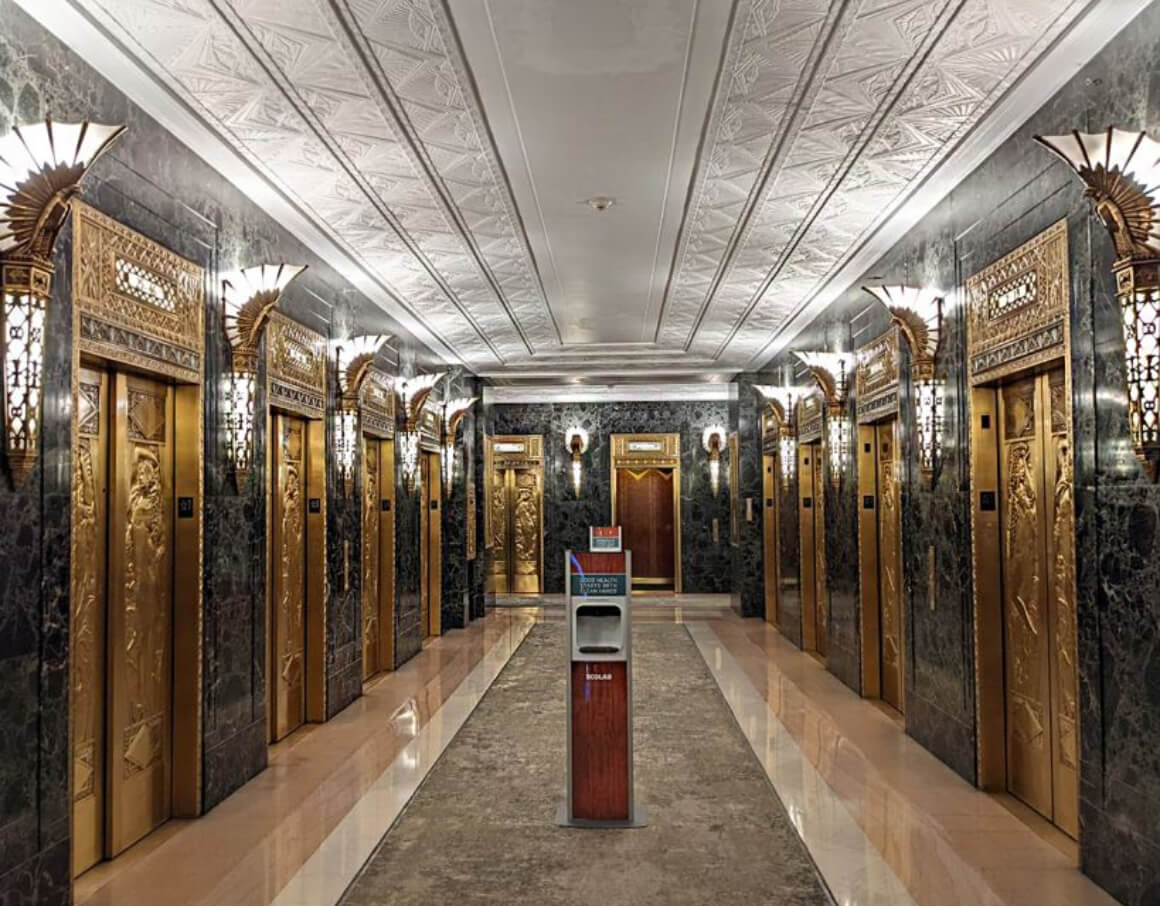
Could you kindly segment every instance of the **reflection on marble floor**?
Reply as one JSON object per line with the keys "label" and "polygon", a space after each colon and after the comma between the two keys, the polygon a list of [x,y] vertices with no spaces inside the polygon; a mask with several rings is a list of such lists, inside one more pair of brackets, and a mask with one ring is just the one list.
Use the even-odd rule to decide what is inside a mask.
{"label": "reflection on marble floor", "polygon": [[[737,719],[791,815],[797,815],[801,832],[840,905],[915,902],[924,906],[1018,906],[1041,903],[1053,906],[1115,906],[1115,901],[1082,874],[1071,858],[1046,839],[1053,837],[1043,819],[1020,820],[999,798],[974,789],[910,738],[892,717],[854,694],[810,656],[802,653],[765,623],[734,618],[691,624],[689,628]],[[886,893],[900,883],[908,891],[894,900]]]}
{"label": "reflection on marble floor", "polygon": [[[1074,867],[1074,859],[1052,843],[1044,822],[1022,821],[996,797],[976,791],[909,738],[895,719],[856,695],[762,621],[741,619],[730,609],[728,596],[684,595],[673,603],[634,598],[635,621],[684,623],[840,906],[1020,906],[1045,902],[1057,906],[1114,906],[1114,902]],[[534,623],[562,621],[562,609],[525,606],[491,610],[486,619],[435,640],[399,671],[371,680],[363,697],[326,725],[309,725],[270,750],[270,768],[201,819],[170,822],[115,861],[96,867],[75,882],[77,906],[151,903],[238,906],[265,904],[326,906],[337,899]]]}

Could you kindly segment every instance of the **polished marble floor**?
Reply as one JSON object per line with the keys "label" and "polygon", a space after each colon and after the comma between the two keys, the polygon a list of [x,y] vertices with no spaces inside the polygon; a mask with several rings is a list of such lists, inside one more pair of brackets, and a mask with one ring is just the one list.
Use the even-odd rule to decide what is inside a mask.
{"label": "polished marble floor", "polygon": [[[1036,818],[1000,798],[973,789],[904,734],[898,720],[877,704],[859,699],[812,658],[796,650],[767,624],[733,615],[726,595],[634,600],[636,621],[684,623],[723,697],[839,905],[1019,906],[1039,902],[1062,906],[1114,906],[1114,902],[1075,868],[1075,848]],[[310,906],[336,902],[535,623],[562,619],[559,607],[523,605],[494,609],[484,620],[435,640],[399,671],[371,680],[363,697],[328,724],[307,726],[270,751],[270,768],[208,814],[194,821],[172,821],[114,862],[99,866],[76,880],[76,904],[108,906],[137,903]]]}

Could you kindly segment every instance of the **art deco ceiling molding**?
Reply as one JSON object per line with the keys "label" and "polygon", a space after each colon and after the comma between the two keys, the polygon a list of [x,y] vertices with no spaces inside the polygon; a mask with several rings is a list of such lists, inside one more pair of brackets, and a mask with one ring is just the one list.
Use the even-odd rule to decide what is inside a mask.
{"label": "art deco ceiling molding", "polygon": [[[1138,13],[1148,0],[748,0],[676,0],[657,6],[592,6],[584,23],[624,45],[573,46],[577,57],[638,91],[642,52],[685,54],[672,146],[658,229],[646,243],[662,274],[663,299],[640,303],[640,343],[605,330],[643,290],[626,277],[622,297],[589,299],[582,342],[564,342],[558,320],[575,302],[541,277],[549,226],[523,179],[508,181],[518,166],[530,174],[550,155],[603,172],[626,168],[636,185],[664,169],[664,161],[627,159],[619,147],[520,150],[522,163],[511,158],[479,98],[512,97],[504,63],[528,65],[534,92],[545,78],[567,78],[576,64],[538,51],[560,35],[556,17],[579,14],[576,6],[553,0],[507,10],[510,41],[482,34],[475,5],[457,0],[186,0],[15,0],[443,358],[495,379],[540,381],[565,376],[723,375],[761,367]],[[592,246],[579,248],[585,268],[601,269],[601,233],[584,220]],[[590,217],[632,217],[637,199],[628,196],[610,210]],[[611,15],[630,16],[631,34],[616,31]]]}

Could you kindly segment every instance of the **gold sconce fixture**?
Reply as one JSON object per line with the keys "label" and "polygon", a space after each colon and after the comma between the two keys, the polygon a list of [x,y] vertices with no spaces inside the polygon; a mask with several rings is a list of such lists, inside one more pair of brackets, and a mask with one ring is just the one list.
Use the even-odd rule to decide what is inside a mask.
{"label": "gold sconce fixture", "polygon": [[275,308],[284,288],[307,267],[282,264],[265,264],[239,270],[226,276],[222,282],[223,321],[231,353],[231,368],[225,379],[225,417],[230,460],[233,467],[236,485],[240,492],[244,487],[253,463],[253,443],[259,346],[271,313]]}
{"label": "gold sconce fixture", "polygon": [[844,409],[848,394],[849,379],[855,359],[854,353],[811,351],[794,353],[809,370],[824,395],[827,406],[827,446],[831,482],[835,487],[839,486],[848,464],[850,455],[850,425]]}
{"label": "gold sconce fixture", "polygon": [[804,387],[788,386],[754,385],[757,392],[761,394],[774,411],[779,423],[779,439],[778,452],[782,477],[787,481],[793,480],[796,470],[796,405],[808,392]]}
{"label": "gold sconce fixture", "polygon": [[351,338],[331,341],[338,373],[339,403],[336,421],[336,458],[344,494],[348,493],[353,482],[359,437],[359,414],[361,389],[372,362],[389,339],[388,335],[362,335]]}
{"label": "gold sconce fixture", "polygon": [[1125,346],[1129,427],[1135,451],[1154,483],[1160,464],[1160,254],[1160,144],[1143,132],[1132,132],[1111,127],[1102,132],[1090,134],[1074,131],[1063,136],[1036,136],[1036,140],[1064,160],[1086,185],[1085,194],[1111,235],[1117,257],[1113,267]]}
{"label": "gold sconce fixture", "polygon": [[423,407],[434,386],[444,376],[440,373],[420,375],[408,379],[396,378],[394,385],[403,418],[403,426],[397,437],[397,450],[402,470],[405,488],[408,493],[413,493],[416,487],[419,468],[420,452],[420,419]]}
{"label": "gold sconce fixture", "polygon": [[82,179],[95,160],[123,133],[126,127],[88,123],[57,124],[48,119],[41,123],[15,128],[0,141],[0,270],[3,288],[3,369],[5,448],[8,472],[14,487],[19,486],[37,463],[40,447],[45,317],[51,293],[54,244]]}
{"label": "gold sconce fixture", "polygon": [[714,497],[718,495],[720,483],[720,457],[721,451],[726,441],[727,435],[726,429],[720,425],[711,425],[703,431],[702,444],[709,457],[709,465],[711,490]]}
{"label": "gold sconce fixture", "polygon": [[924,477],[929,481],[933,479],[941,455],[945,405],[945,381],[936,377],[936,365],[942,337],[943,297],[933,290],[905,285],[882,285],[862,287],[887,307],[894,322],[906,338],[910,348],[912,386],[914,390],[919,446],[919,465]]}
{"label": "gold sconce fixture", "polygon": [[445,492],[447,496],[451,496],[453,489],[455,442],[455,437],[459,426],[476,401],[477,397],[449,399],[443,403],[441,422],[443,438],[442,469]]}
{"label": "gold sconce fixture", "polygon": [[574,493],[575,498],[580,499],[582,483],[582,457],[589,447],[589,435],[587,430],[577,425],[573,425],[564,433],[567,440],[567,448],[571,455],[571,474]]}

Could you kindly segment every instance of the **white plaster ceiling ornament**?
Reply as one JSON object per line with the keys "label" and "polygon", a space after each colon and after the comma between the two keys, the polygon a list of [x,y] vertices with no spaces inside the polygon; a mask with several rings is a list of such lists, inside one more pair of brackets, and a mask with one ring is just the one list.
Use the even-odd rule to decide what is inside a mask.
{"label": "white plaster ceiling ornament", "polygon": [[829,404],[839,404],[845,401],[850,381],[856,361],[856,356],[853,352],[795,351],[795,355],[810,371]]}
{"label": "white plaster ceiling ornament", "polygon": [[[564,348],[523,224],[538,222],[532,210],[518,210],[476,91],[447,2],[388,0],[372,4],[331,4],[315,0],[155,0],[65,0],[102,33],[112,55],[129,54],[152,75],[151,98],[184,106],[300,213],[447,350],[477,371],[502,372],[536,360],[556,374],[585,373],[592,348]],[[705,135],[675,245],[657,250],[672,272],[648,342],[605,350],[625,370],[662,369],[687,359],[725,372],[759,362],[780,330],[885,223],[1055,41],[1092,5],[1080,0],[902,0],[889,6],[809,0],[772,5],[761,0],[739,0],[703,125]],[[601,267],[598,237],[591,246],[592,268]]]}
{"label": "white plaster ceiling ornament", "polygon": [[1036,140],[1060,157],[1073,169],[1086,185],[1085,193],[1092,201],[1099,216],[1109,231],[1120,259],[1160,257],[1160,143],[1143,133],[1110,127],[1102,132],[1089,134],[1076,131],[1058,136],[1036,136]]}
{"label": "white plaster ceiling ornament", "polygon": [[875,297],[887,307],[893,320],[906,336],[915,359],[932,365],[937,357],[941,341],[942,311],[943,298],[936,290],[905,285],[878,285],[874,286],[864,286],[863,290]]}

